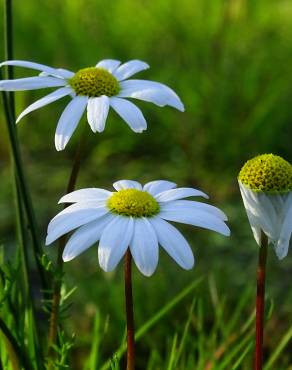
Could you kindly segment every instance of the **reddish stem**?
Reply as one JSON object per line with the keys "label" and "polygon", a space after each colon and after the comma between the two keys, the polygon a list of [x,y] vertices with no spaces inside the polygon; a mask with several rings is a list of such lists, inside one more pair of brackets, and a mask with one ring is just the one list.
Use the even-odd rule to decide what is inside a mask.
{"label": "reddish stem", "polygon": [[[59,239],[59,245],[57,259],[56,279],[54,283],[53,290],[52,303],[49,324],[48,347],[48,352],[50,356],[54,356],[53,346],[56,342],[57,338],[59,309],[61,297],[62,278],[63,272],[63,261],[62,256],[65,245],[67,239],[65,235]],[[85,133],[83,132],[81,137],[79,143],[74,160],[67,186],[66,193],[72,192],[75,188],[80,167],[81,159],[84,147],[85,141]],[[65,208],[69,205],[65,205],[64,208]]]}
{"label": "reddish stem", "polygon": [[133,305],[132,284],[132,276],[131,272],[132,268],[132,258],[130,250],[128,249],[125,256],[125,299],[126,309],[127,331],[127,370],[135,370],[135,341],[134,336],[135,338],[134,319]]}
{"label": "reddish stem", "polygon": [[266,269],[267,253],[268,243],[268,239],[266,235],[262,231],[261,238],[261,245],[259,249],[258,265],[257,272],[257,284],[256,307],[256,342],[255,357],[254,370],[262,370],[263,366],[263,345],[264,323],[265,299],[265,291]]}

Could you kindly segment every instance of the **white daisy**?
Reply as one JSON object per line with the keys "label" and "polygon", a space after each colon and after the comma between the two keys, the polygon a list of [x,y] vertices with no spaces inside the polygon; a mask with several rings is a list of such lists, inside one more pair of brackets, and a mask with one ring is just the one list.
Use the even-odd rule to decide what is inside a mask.
{"label": "white daisy", "polygon": [[23,61],[7,61],[0,64],[1,67],[7,65],[24,67],[42,71],[38,76],[11,80],[0,80],[0,91],[10,91],[31,90],[54,87],[59,87],[57,90],[45,96],[28,107],[19,115],[17,122],[27,114],[37,109],[69,95],[72,99],[60,116],[55,135],[55,146],[58,151],[63,150],[71,137],[85,110],[87,109],[87,120],[93,132],[100,132],[104,130],[109,108],[112,107],[117,113],[130,127],[133,131],[139,133],[147,129],[147,123],[140,109],[134,104],[124,98],[134,98],[150,102],[162,107],[168,105],[184,112],[184,106],[179,98],[172,89],[163,84],[147,80],[126,79],[141,71],[150,68],[147,63],[137,60],[132,60],[122,64],[117,60],[106,59],[99,62],[96,66],[82,69],[75,73],[64,69],[57,69],[33,62]]}
{"label": "white daisy", "polygon": [[280,157],[272,154],[264,154],[247,161],[241,170],[238,179],[241,193],[253,234],[258,245],[261,245],[261,230],[265,233],[269,240],[273,245],[278,258],[281,259],[285,257],[291,244],[292,222],[292,168],[291,164]]}
{"label": "white daisy", "polygon": [[228,236],[231,232],[225,223],[227,218],[223,212],[214,206],[200,202],[181,199],[187,197],[200,196],[208,198],[203,192],[192,188],[176,188],[176,184],[168,181],[153,181],[148,183],[143,187],[136,181],[123,180],[113,183],[116,193],[97,188],[77,190],[62,197],[58,203],[74,203],[62,211],[52,219],[48,226],[48,234],[46,240],[47,246],[63,235],[73,230],[77,229],[70,237],[64,249],[63,256],[64,261],[70,261],[95,243],[99,241],[98,253],[99,263],[103,270],[110,271],[115,268],[129,247],[134,260],[139,270],[146,276],[152,275],[158,265],[158,243],[183,269],[191,269],[194,264],[194,256],[188,243],[181,233],[167,221],[179,222],[209,229]]}

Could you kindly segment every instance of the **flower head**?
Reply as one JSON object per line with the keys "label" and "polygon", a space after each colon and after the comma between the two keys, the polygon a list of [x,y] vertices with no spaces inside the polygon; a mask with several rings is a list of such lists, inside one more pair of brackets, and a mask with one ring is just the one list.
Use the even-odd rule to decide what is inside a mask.
{"label": "flower head", "polygon": [[248,217],[255,239],[260,246],[261,242],[261,231],[267,235],[269,242],[273,244],[277,255],[280,260],[287,255],[292,231],[292,168],[291,164],[280,157],[272,154],[262,154],[246,162],[239,174],[238,179],[241,193]]}
{"label": "flower head", "polygon": [[140,109],[134,104],[124,98],[134,98],[150,102],[162,107],[168,105],[184,112],[184,106],[179,98],[172,89],[163,84],[146,80],[127,79],[140,71],[150,68],[147,63],[137,60],[132,60],[123,64],[119,61],[108,59],[99,62],[96,66],[82,69],[75,73],[64,69],[57,69],[33,62],[21,61],[7,61],[0,64],[0,66],[8,65],[25,67],[41,71],[38,76],[11,80],[0,80],[0,91],[10,91],[31,90],[45,88],[58,87],[58,89],[30,105],[19,115],[17,122],[27,114],[31,112],[66,96],[70,96],[72,99],[63,112],[58,123],[55,136],[55,145],[57,150],[63,150],[67,144],[78,124],[83,114],[87,109],[87,120],[93,132],[103,132],[110,107],[128,124],[133,131],[139,133],[147,129],[147,123]]}
{"label": "flower head", "polygon": [[192,188],[176,188],[176,184],[168,181],[154,181],[147,183],[144,187],[136,181],[122,180],[113,184],[116,191],[112,192],[103,189],[93,188],[77,190],[62,197],[59,203],[75,203],[66,208],[53,218],[49,224],[46,245],[50,244],[63,235],[76,229],[69,239],[64,250],[63,259],[68,261],[74,258],[94,244],[99,241],[98,256],[100,265],[106,272],[114,269],[129,247],[134,260],[138,268],[144,275],[149,276],[154,272],[158,264],[159,244],[183,269],[191,269],[194,264],[194,256],[188,243],[181,233],[167,221],[179,222],[212,230],[227,236],[231,232],[225,223],[227,219],[224,213],[216,207],[205,203],[189,200],[183,200],[183,198],[198,196],[209,198],[202,192]]}

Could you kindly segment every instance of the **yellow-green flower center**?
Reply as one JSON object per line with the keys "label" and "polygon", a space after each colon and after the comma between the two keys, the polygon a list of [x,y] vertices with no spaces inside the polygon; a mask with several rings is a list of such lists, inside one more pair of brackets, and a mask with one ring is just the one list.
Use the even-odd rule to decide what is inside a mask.
{"label": "yellow-green flower center", "polygon": [[288,162],[279,156],[271,154],[262,154],[246,162],[239,174],[238,178],[241,183],[255,191],[260,191],[270,193],[284,193],[292,191],[292,165]]}
{"label": "yellow-green flower center", "polygon": [[105,95],[110,97],[118,94],[120,89],[118,80],[109,72],[102,68],[92,67],[79,70],[69,81],[69,83],[76,93],[78,95],[88,96],[93,97],[99,97]]}
{"label": "yellow-green flower center", "polygon": [[108,199],[107,204],[108,207],[113,213],[125,216],[140,217],[150,217],[154,216],[159,213],[160,207],[156,200],[147,192],[135,189],[124,189],[126,190],[121,190],[115,193]]}

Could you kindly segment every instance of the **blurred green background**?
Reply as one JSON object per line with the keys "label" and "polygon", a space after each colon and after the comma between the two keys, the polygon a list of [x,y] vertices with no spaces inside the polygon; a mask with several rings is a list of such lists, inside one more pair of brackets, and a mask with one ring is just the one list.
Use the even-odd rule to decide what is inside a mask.
{"label": "blurred green background", "polygon": [[[65,99],[32,113],[21,121],[18,128],[23,157],[43,241],[48,220],[60,210],[57,201],[64,193],[71,166],[82,129],[87,133],[87,143],[77,187],[111,187],[112,182],[125,178],[146,182],[155,179],[169,179],[181,186],[191,186],[201,189],[210,195],[210,202],[228,213],[232,235],[228,239],[210,232],[189,227],[181,227],[192,245],[197,261],[195,269],[189,272],[182,271],[162,251],[158,270],[152,278],[144,278],[134,271],[135,281],[134,292],[138,327],[149,317],[191,281],[202,275],[206,277],[197,294],[205,301],[206,328],[212,322],[210,289],[227,302],[223,314],[226,319],[243,292],[250,288],[250,299],[246,305],[246,315],[252,311],[255,288],[255,271],[257,260],[257,246],[253,240],[237,186],[237,175],[244,162],[251,157],[263,152],[279,154],[291,162],[292,80],[291,66],[292,54],[292,2],[285,0],[115,0],[111,1],[93,0],[51,0],[46,2],[28,0],[14,4],[15,34],[15,59],[28,60],[75,71],[94,64],[101,59],[110,58],[122,60],[140,59],[149,63],[151,68],[136,77],[166,83],[175,90],[185,104],[186,112],[182,113],[170,108],[159,108],[149,103],[137,102],[148,122],[148,130],[142,134],[135,134],[111,110],[104,134],[93,134],[84,118],[64,152],[56,153],[53,141],[57,120],[69,99]],[[103,274],[98,265],[96,247],[66,265],[68,287],[78,287],[71,299],[73,305],[66,326],[69,333],[75,332],[77,345],[73,352],[76,366],[87,356],[94,315],[98,309],[103,319],[109,315],[109,324],[103,348],[105,358],[114,352],[123,334],[124,326],[122,265],[112,274]],[[289,280],[292,272],[291,250],[287,258],[279,262],[270,248],[268,275],[268,296],[275,301],[275,310],[269,322],[266,348],[268,353],[292,323],[292,293]],[[15,236],[12,183],[7,133],[2,110],[0,116],[1,141],[0,150],[1,179],[0,184],[0,243],[11,249]],[[192,299],[190,297],[147,336],[140,350],[146,357],[156,345],[164,351],[167,342],[166,337],[181,329],[180,317],[184,317]],[[49,92],[44,90],[16,93],[17,115],[29,104]],[[287,369],[291,362],[288,350],[277,369]],[[33,71],[17,68],[15,72],[17,77],[34,75]],[[56,247],[46,250],[54,260]],[[239,319],[243,324],[247,318],[243,316]]]}

